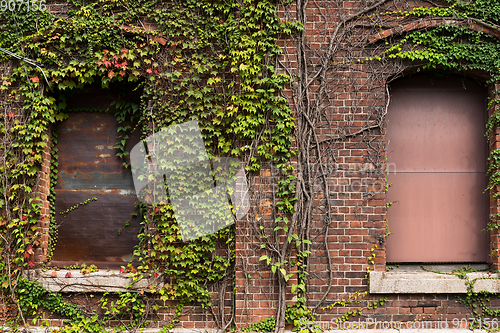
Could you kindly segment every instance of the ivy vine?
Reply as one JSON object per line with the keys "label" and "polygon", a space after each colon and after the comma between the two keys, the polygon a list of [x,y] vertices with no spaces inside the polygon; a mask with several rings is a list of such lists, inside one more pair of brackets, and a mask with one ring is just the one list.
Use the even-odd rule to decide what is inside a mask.
{"label": "ivy vine", "polygon": [[[229,156],[243,159],[247,172],[258,171],[262,161],[273,160],[285,171],[293,154],[291,148],[292,136],[295,125],[287,100],[279,94],[292,79],[275,71],[276,57],[282,52],[275,42],[279,33],[291,33],[297,26],[279,21],[275,4],[269,0],[236,2],[188,1],[165,3],[158,1],[128,1],[124,3],[104,0],[90,1],[68,0],[68,12],[63,15],[46,10],[33,11],[21,6],[18,11],[6,11],[0,30],[0,62],[8,64],[1,79],[2,102],[5,106],[2,149],[5,153],[0,168],[2,176],[2,221],[2,286],[4,291],[10,291],[14,302],[18,305],[20,318],[26,325],[25,316],[34,314],[39,307],[52,312],[62,300],[49,296],[46,303],[38,304],[24,286],[31,283],[23,278],[23,270],[34,267],[33,251],[41,242],[42,236],[37,229],[41,198],[31,198],[37,187],[37,173],[43,163],[44,150],[50,143],[52,150],[49,197],[51,220],[49,248],[53,250],[57,238],[54,186],[57,179],[57,137],[50,135],[51,125],[65,119],[66,95],[92,85],[98,85],[105,89],[117,84],[133,83],[141,94],[141,104],[119,100],[113,105],[120,124],[116,146],[122,159],[128,155],[125,145],[131,127],[125,121],[139,122],[144,138],[166,126],[198,119],[209,156]],[[181,243],[171,206],[148,206],[140,206],[144,227],[139,237],[140,244],[135,253],[140,263],[138,267],[127,266],[126,270],[134,277],[151,276],[164,281],[146,291],[163,300],[178,300],[176,316],[180,316],[183,305],[194,302],[210,307],[212,285],[220,281],[232,283],[234,260],[234,229],[230,228],[189,243]],[[107,316],[129,310],[137,325],[144,325],[144,309],[130,293],[117,295],[114,303],[103,298],[101,304]],[[73,319],[72,329],[95,329],[106,322],[106,317],[84,316],[75,312],[61,314]],[[293,194],[290,185],[283,185],[282,203],[290,213]],[[233,324],[222,319],[224,330]]]}
{"label": "ivy vine", "polygon": [[[279,287],[278,316],[254,327],[283,331],[286,320],[296,324],[302,318],[312,321],[331,290],[333,276],[327,238],[333,213],[324,165],[317,173],[311,169],[309,160],[335,160],[334,154],[326,156],[320,147],[360,136],[372,149],[372,163],[380,166],[383,147],[377,146],[374,132],[384,127],[384,109],[371,104],[366,123],[360,127],[346,126],[334,137],[321,141],[315,130],[332,90],[328,86],[327,71],[350,64],[364,63],[394,77],[413,68],[460,72],[480,71],[489,75],[488,83],[497,82],[500,67],[499,44],[494,34],[500,33],[500,1],[473,1],[447,0],[445,4],[399,10],[390,8],[391,4],[402,4],[399,0],[381,0],[353,14],[341,15],[328,40],[327,51],[318,56],[319,67],[311,66],[310,53],[305,51],[306,1],[294,1],[298,21],[281,22],[276,5],[290,10],[291,2],[277,4],[269,0],[245,0],[238,2],[188,0],[165,3],[158,0],[123,1],[97,0],[90,1],[68,0],[66,13],[21,8],[17,11],[6,11],[0,26],[0,89],[3,120],[1,124],[0,205],[1,287],[17,307],[20,321],[26,325],[26,317],[41,307],[73,319],[73,329],[97,329],[106,323],[95,314],[84,316],[75,308],[23,278],[23,270],[35,268],[34,251],[41,243],[43,236],[38,229],[41,201],[36,195],[39,183],[37,178],[47,144],[54,148],[57,138],[50,135],[51,125],[66,119],[64,94],[96,84],[105,89],[112,85],[130,83],[141,93],[140,104],[117,100],[115,107],[121,123],[117,148],[121,157],[127,157],[125,145],[130,128],[124,121],[138,121],[144,138],[167,126],[198,119],[209,157],[226,156],[242,159],[248,173],[259,173],[265,160],[273,162],[279,170],[273,194],[272,224],[257,220],[255,234],[261,238],[262,260],[276,276]],[[148,291],[162,300],[177,300],[173,324],[181,314],[183,305],[197,301],[212,310],[211,287],[220,284],[223,295],[234,279],[235,231],[230,228],[190,243],[181,243],[171,205],[141,205],[144,226],[136,252],[141,265],[125,269],[137,279],[146,276],[163,279],[164,284],[153,285]],[[326,204],[323,246],[328,254],[328,289],[311,311],[307,305],[308,256],[312,245],[310,231],[318,180]],[[346,51],[346,39],[354,29],[367,29],[372,36],[383,27],[409,22],[429,22],[436,19],[444,22],[437,26],[402,33],[386,39],[386,46],[367,51],[371,56],[362,59],[356,52],[347,52],[345,63],[333,62],[337,51]],[[100,303],[108,319],[130,315],[132,325],[143,325],[147,307],[142,296],[124,292],[111,300],[105,296]],[[292,82],[292,76],[279,73],[281,49],[275,43],[280,35],[296,36],[298,81],[294,86],[293,107],[298,119],[293,118],[289,102],[282,93]],[[50,202],[51,226],[49,248],[53,248],[57,232],[54,222],[54,189],[57,171],[57,151],[52,148],[52,161]],[[489,156],[490,191],[500,184],[498,150],[493,150]],[[287,309],[285,297],[293,266],[297,268],[298,281],[291,286],[299,301]],[[219,310],[219,327],[226,331],[233,323],[234,310],[229,319]],[[499,113],[495,111],[488,124],[489,132],[498,125]],[[371,253],[365,266],[375,265],[375,254]],[[300,169],[294,170],[289,161],[296,157]],[[490,106],[498,111],[498,99],[490,99]],[[332,5],[341,12],[342,2],[331,1]],[[498,216],[494,216],[489,228],[496,228]],[[291,148],[293,139],[297,144],[297,151]],[[471,22],[482,28],[472,30]],[[312,83],[319,89],[312,94]]]}

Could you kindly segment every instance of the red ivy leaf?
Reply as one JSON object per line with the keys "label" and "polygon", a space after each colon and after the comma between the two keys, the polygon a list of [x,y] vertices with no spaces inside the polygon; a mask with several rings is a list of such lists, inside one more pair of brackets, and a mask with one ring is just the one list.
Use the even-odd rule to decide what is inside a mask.
{"label": "red ivy leaf", "polygon": [[72,277],[71,272],[67,272],[65,276],[67,278],[71,278]]}

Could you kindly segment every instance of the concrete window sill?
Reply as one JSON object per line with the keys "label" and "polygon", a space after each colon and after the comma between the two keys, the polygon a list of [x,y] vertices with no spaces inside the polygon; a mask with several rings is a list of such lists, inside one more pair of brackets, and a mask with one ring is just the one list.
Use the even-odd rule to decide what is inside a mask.
{"label": "concrete window sill", "polygon": [[[375,294],[436,294],[440,293],[445,294],[462,294],[467,293],[467,289],[466,280],[454,275],[434,273],[421,269],[420,266],[406,265],[387,272],[374,271],[370,272],[369,279],[369,283],[370,293]],[[478,292],[485,291],[493,293],[500,293],[500,283],[499,274],[494,274],[487,272],[474,272],[466,274],[471,282],[475,280],[473,291]],[[463,267],[463,265],[426,265],[425,268],[429,270],[435,270],[443,272],[451,272],[451,270]],[[485,265],[470,265],[481,270]]]}
{"label": "concrete window sill", "polygon": [[[113,270],[101,270],[87,274],[83,274],[78,270],[72,270],[62,269],[58,271],[52,270],[42,271],[44,270],[34,270],[29,272],[27,277],[31,280],[40,282],[46,289],[55,292],[101,292],[132,291],[141,291],[148,292],[151,285],[159,286],[159,279],[142,279],[133,284],[133,278],[128,278],[128,273],[123,273]],[[69,272],[72,277],[66,277]]]}

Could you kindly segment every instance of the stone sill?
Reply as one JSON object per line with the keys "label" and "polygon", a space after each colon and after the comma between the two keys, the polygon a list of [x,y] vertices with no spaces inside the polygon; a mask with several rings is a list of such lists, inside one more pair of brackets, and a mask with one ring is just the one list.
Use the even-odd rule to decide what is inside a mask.
{"label": "stone sill", "polygon": [[[462,294],[467,293],[467,286],[464,280],[454,275],[434,273],[423,270],[418,266],[412,265],[386,272],[378,271],[371,271],[369,277],[369,291],[373,294]],[[486,272],[473,272],[467,274],[470,280],[475,280],[473,291],[478,292],[485,291],[493,293],[500,293],[500,283],[499,274]],[[452,265],[445,265],[443,266],[427,266],[428,269],[443,271],[450,271],[456,267]]]}
{"label": "stone sill", "polygon": [[[141,291],[148,292],[151,285],[159,286],[159,278],[142,279],[134,283],[132,278],[128,278],[128,273],[121,273],[115,270],[101,270],[87,274],[83,274],[78,270],[62,269],[58,271],[54,270],[32,270],[27,273],[27,278],[33,281],[38,281],[47,289],[54,292],[102,292],[133,291]],[[66,278],[67,272],[71,273],[71,277]]]}

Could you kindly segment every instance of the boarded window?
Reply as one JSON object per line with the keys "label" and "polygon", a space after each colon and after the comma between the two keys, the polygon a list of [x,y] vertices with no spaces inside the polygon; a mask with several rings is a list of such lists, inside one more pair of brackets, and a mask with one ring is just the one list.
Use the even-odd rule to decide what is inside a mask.
{"label": "boarded window", "polygon": [[483,193],[487,183],[486,170],[487,148],[485,134],[485,89],[475,82],[457,77],[437,77],[420,76],[399,81],[391,85],[391,98],[387,119],[388,183],[392,184],[387,195],[387,200],[394,203],[388,210],[387,218],[391,234],[387,241],[387,262],[487,262],[488,238],[484,230],[488,219],[488,195]]}
{"label": "boarded window", "polygon": [[[62,266],[76,264],[96,264],[100,268],[116,268],[127,263],[132,257],[134,247],[138,242],[137,237],[139,230],[140,220],[132,217],[137,199],[134,189],[131,171],[123,166],[123,160],[116,156],[117,129],[119,125],[114,114],[99,112],[69,112],[69,118],[56,126],[58,157],[58,178],[55,205],[58,228],[58,237],[52,261],[53,265]],[[70,103],[89,108],[105,108],[109,106],[109,101],[96,93],[76,95]],[[126,144],[129,149],[138,141],[138,133]],[[64,214],[59,214],[79,204],[78,208]],[[84,205],[80,203],[92,198],[98,199]]]}

